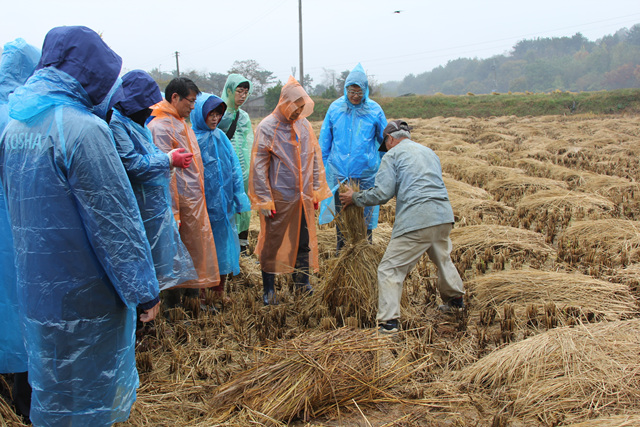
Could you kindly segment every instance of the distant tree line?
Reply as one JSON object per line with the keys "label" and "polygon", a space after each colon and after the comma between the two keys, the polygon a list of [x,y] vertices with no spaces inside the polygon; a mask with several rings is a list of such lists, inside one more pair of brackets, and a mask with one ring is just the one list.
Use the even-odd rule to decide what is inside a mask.
{"label": "distant tree line", "polygon": [[567,37],[540,38],[519,41],[508,55],[497,55],[487,59],[460,58],[426,72],[417,75],[409,74],[401,81],[383,83],[379,90],[382,96],[396,96],[406,94],[437,94],[460,95],[469,93],[480,94],[495,92],[547,92],[555,90],[580,91],[608,90],[640,87],[640,23],[629,29],[625,28],[595,41],[590,41],[580,33]]}

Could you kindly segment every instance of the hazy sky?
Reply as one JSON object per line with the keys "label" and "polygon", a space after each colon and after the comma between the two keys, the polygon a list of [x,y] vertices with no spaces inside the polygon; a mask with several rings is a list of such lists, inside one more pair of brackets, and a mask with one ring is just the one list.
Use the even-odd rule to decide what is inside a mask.
{"label": "hazy sky", "polygon": [[[578,32],[593,40],[640,22],[640,0],[539,0],[535,1],[499,0],[302,0],[303,19],[304,69],[314,80],[313,85],[323,82],[323,69],[339,71],[352,68],[360,61],[370,76],[379,82],[401,79],[409,73],[418,74],[460,57],[481,58],[508,52],[517,41],[539,37],[570,36]],[[102,34],[104,39],[124,60],[123,71],[139,68],[147,70],[157,67],[165,71],[175,70],[175,51],[179,51],[180,69],[225,73],[235,60],[253,59],[284,82],[299,62],[298,27],[298,0],[169,1],[165,0],[33,0],[29,2],[3,1],[0,40],[2,44],[19,37],[40,48],[48,29],[63,25],[85,25]]]}

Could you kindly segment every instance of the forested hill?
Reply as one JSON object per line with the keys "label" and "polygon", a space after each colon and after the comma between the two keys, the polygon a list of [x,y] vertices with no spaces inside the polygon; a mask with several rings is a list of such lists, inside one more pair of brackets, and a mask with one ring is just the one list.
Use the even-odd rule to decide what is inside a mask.
{"label": "forested hill", "polygon": [[417,75],[408,75],[401,81],[382,83],[379,89],[380,96],[396,96],[406,94],[433,94],[440,93],[449,95],[519,92],[547,92],[556,90],[571,91],[590,91],[640,87],[640,23],[629,29],[625,28],[592,42],[580,33],[570,37],[539,38],[519,41],[507,55],[499,55],[486,59],[476,59],[462,58],[450,61],[445,65]]}

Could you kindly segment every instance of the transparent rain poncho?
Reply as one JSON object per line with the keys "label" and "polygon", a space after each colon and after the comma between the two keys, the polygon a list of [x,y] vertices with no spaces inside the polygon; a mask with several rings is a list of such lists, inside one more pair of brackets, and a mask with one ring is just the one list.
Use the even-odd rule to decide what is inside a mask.
{"label": "transparent rain poncho", "polygon": [[[13,244],[13,240],[3,188],[0,184],[0,314],[0,369],[0,373],[27,372],[27,356],[22,333],[22,323],[19,312]],[[9,121],[8,103],[8,97],[17,87],[22,85],[34,71],[40,57],[39,50],[28,44],[22,39],[17,39],[4,45],[0,67],[0,135]]]}
{"label": "transparent rain poncho", "polygon": [[[240,108],[235,110],[235,90],[241,83],[246,82],[249,84],[249,92],[245,98],[245,102],[249,99],[253,87],[250,81],[239,74],[230,74],[227,79],[221,97],[227,106],[225,113],[218,126],[219,129],[226,133],[229,129],[237,113],[238,117],[237,126],[233,136],[230,141],[238,157],[242,172],[245,193],[248,189],[249,171],[251,157],[251,152],[254,140],[254,134],[248,113]],[[242,232],[249,229],[251,215],[251,211],[236,214],[236,220],[238,232]]]}
{"label": "transparent rain poncho", "polygon": [[244,189],[242,170],[236,154],[227,136],[218,128],[211,130],[205,122],[205,115],[223,103],[222,99],[214,95],[203,93],[198,96],[190,117],[193,128],[198,141],[204,167],[204,183],[207,208],[215,242],[219,269],[221,276],[232,272],[235,276],[240,273],[239,259],[240,253],[240,246],[235,219],[235,213],[251,211],[251,205]]}
{"label": "transparent rain poncho", "polygon": [[[358,64],[351,72],[345,81],[344,93],[342,97],[334,101],[329,107],[320,132],[319,141],[326,170],[328,184],[334,193],[338,190],[338,184],[346,179],[355,179],[359,184],[361,190],[371,188],[374,184],[376,174],[380,164],[381,154],[378,149],[383,140],[383,131],[387,124],[383,110],[376,102],[369,98],[369,89],[367,76],[362,66]],[[320,223],[324,224],[333,220],[334,204],[334,197],[324,201],[321,210]],[[367,221],[367,228],[371,230],[377,228],[379,207],[365,207],[365,217]],[[347,95],[348,87],[355,84],[360,87],[363,93],[360,104],[354,105],[348,100]]]}
{"label": "transparent rain poncho", "polygon": [[[276,210],[273,220],[260,215],[261,225],[256,252],[259,256],[262,270],[268,273],[289,273],[293,271],[297,256],[300,231],[301,215],[305,215],[306,222],[309,226],[310,266],[314,271],[318,271],[318,251],[315,224],[314,205],[332,195],[326,183],[320,148],[311,126],[306,117],[313,112],[314,103],[295,79],[292,76],[282,89],[279,101],[274,111],[257,126],[250,170],[249,193],[253,209]],[[288,117],[302,105],[303,109],[297,120],[291,121]]]}
{"label": "transparent rain poncho", "polygon": [[109,125],[114,137],[118,152],[129,177],[138,204],[148,240],[151,248],[156,274],[162,291],[189,280],[198,279],[190,256],[180,237],[177,224],[171,211],[170,178],[170,158],[153,144],[151,132],[122,113],[132,114],[147,108],[162,99],[157,85],[144,71],[134,70],[123,76],[123,86],[124,98],[115,108]]}
{"label": "transparent rain poncho", "polygon": [[154,106],[151,120],[147,124],[152,134],[154,144],[161,150],[166,153],[176,148],[185,148],[186,152],[193,153],[193,161],[187,169],[177,168],[171,180],[171,190],[173,214],[179,225],[179,230],[182,241],[188,250],[198,275],[198,279],[185,282],[177,287],[198,288],[214,287],[218,285],[220,281],[215,243],[207,211],[204,184],[204,170],[201,154],[195,135],[184,119],[180,117],[176,109],[168,101],[164,100]]}
{"label": "transparent rain poncho", "polygon": [[[136,202],[107,124],[92,113],[93,107],[106,97],[118,76],[121,60],[96,33],[85,27],[59,27],[50,31],[45,39],[39,71],[9,97],[11,120],[0,142],[0,170],[12,225],[15,246],[19,302],[24,316],[29,378],[33,391],[30,417],[35,426],[81,425],[104,426],[126,420],[135,398],[138,381],[134,355],[136,306],[156,303],[159,291],[150,251]],[[70,54],[75,61],[66,61]]]}

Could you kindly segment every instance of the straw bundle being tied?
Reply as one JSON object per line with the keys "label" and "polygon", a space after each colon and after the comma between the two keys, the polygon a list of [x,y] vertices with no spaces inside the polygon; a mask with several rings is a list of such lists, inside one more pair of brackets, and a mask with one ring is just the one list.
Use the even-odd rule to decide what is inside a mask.
{"label": "straw bundle being tied", "polygon": [[[337,259],[329,270],[326,279],[320,283],[316,291],[320,299],[329,309],[330,314],[335,317],[339,325],[344,325],[345,319],[351,317],[356,318],[361,327],[370,327],[375,325],[375,315],[377,307],[377,268],[384,250],[381,246],[369,243],[367,239],[367,229],[362,208],[352,204],[342,209],[336,220],[345,238],[345,245],[341,250]],[[348,183],[354,191],[358,191],[358,186]]]}
{"label": "straw bundle being tied", "polygon": [[253,367],[237,375],[219,388],[213,403],[214,411],[220,415],[221,420],[228,419],[238,407],[247,408],[255,414],[263,414],[262,422],[273,420],[288,422],[300,418],[306,420],[354,404],[361,406],[395,399],[389,390],[406,380],[415,369],[424,369],[431,362],[424,358],[416,362],[409,362],[406,356],[394,358],[389,350],[396,347],[390,339],[378,335],[377,331],[343,328],[332,331],[303,334],[289,341],[281,341],[277,345],[257,349],[262,355]]}
{"label": "straw bundle being tied", "polygon": [[626,321],[606,322],[553,329],[497,350],[455,374],[455,378],[463,384],[491,392],[500,406],[509,403],[514,416],[539,420],[548,425],[566,424],[616,412],[620,408],[636,408],[640,397],[640,319]]}
{"label": "straw bundle being tied", "polygon": [[[530,306],[534,305],[542,314],[548,304],[556,304],[560,324],[574,323],[578,318],[586,321],[601,320],[618,320],[629,317],[637,313],[635,301],[627,286],[595,279],[587,275],[540,271],[526,269],[524,270],[496,272],[477,277],[466,284],[472,295],[474,308],[480,312],[487,309],[494,309],[499,312],[507,303],[514,307],[517,316],[523,318],[530,313]],[[526,319],[530,322],[537,323],[537,319]]]}

